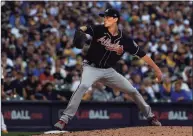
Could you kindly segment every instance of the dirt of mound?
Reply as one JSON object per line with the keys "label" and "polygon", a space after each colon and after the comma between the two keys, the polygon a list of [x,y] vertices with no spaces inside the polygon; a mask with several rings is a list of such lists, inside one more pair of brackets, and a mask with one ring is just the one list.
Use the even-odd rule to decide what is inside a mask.
{"label": "dirt of mound", "polygon": [[37,135],[40,136],[192,136],[192,127],[168,126],[164,126],[160,127],[135,127],[123,128],[115,129],[99,130],[87,131],[69,132],[61,134],[47,134]]}

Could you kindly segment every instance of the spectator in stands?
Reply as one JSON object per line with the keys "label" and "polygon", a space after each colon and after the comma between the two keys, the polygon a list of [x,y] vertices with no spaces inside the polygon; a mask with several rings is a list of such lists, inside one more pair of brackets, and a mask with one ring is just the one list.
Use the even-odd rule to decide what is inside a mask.
{"label": "spectator in stands", "polygon": [[178,76],[177,77],[177,83],[178,81],[181,85],[181,89],[187,92],[190,92],[191,91],[187,83],[183,81],[183,79],[181,75],[180,75]]}
{"label": "spectator in stands", "polygon": [[33,89],[33,93],[32,91],[30,95],[30,100],[47,100],[47,99],[42,89],[42,86],[40,82],[38,83],[37,83],[34,90]]}
{"label": "spectator in stands", "polygon": [[36,64],[34,60],[30,59],[31,60],[27,61],[27,65],[25,69],[25,75],[32,74],[32,75],[36,75],[36,71],[35,73],[36,69]]}
{"label": "spectator in stands", "polygon": [[25,73],[25,70],[26,64],[23,60],[22,56],[18,56],[15,61],[15,66],[14,67],[16,70],[17,71],[24,73]]}
{"label": "spectator in stands", "polygon": [[57,59],[56,61],[55,59],[55,66],[52,66],[51,73],[52,75],[56,73],[60,74],[61,77],[64,78],[67,76],[67,73],[62,65],[61,59]]}
{"label": "spectator in stands", "polygon": [[47,100],[55,100],[66,101],[66,98],[63,96],[62,96],[55,91],[52,83],[46,83],[43,88],[44,92],[45,95]]}
{"label": "spectator in stands", "polygon": [[17,53],[20,55],[26,60],[29,59],[26,57],[30,57],[29,54],[26,54],[31,51],[28,51],[27,53],[27,48],[29,47],[25,46],[23,35],[22,37],[20,34],[16,34],[16,36],[14,35],[16,39],[15,40],[14,42],[17,42],[15,44]]}
{"label": "spectator in stands", "polygon": [[59,65],[57,64],[56,63],[55,71],[53,75],[54,79],[55,79],[54,84],[54,89],[57,91],[64,91],[65,89],[65,83],[66,71],[60,67],[60,63]]}
{"label": "spectator in stands", "polygon": [[190,101],[191,100],[189,95],[188,95],[187,91],[186,91],[182,89],[181,90],[182,83],[179,81],[177,81],[174,85],[174,90],[171,95],[172,102],[181,102]]}
{"label": "spectator in stands", "polygon": [[92,89],[92,101],[96,101],[105,102],[110,100],[111,98],[112,100],[112,94],[107,91],[106,91],[105,87],[106,88],[101,82],[97,82],[93,84]]}
{"label": "spectator in stands", "polygon": [[21,11],[19,9],[15,9],[17,10],[13,12],[9,19],[9,23],[13,26],[11,27],[18,27],[20,25],[26,25],[26,21],[23,15],[21,15]]}
{"label": "spectator in stands", "polygon": [[79,75],[77,71],[74,71],[72,79],[72,85],[70,90],[73,92],[76,91],[77,88],[80,83],[80,80]]}
{"label": "spectator in stands", "polygon": [[13,90],[15,95],[17,95],[21,97],[22,99],[26,99],[27,97],[27,93],[25,89],[25,86],[23,78],[23,73],[21,72],[17,72],[16,77],[16,79],[12,81],[12,84],[11,82]]}
{"label": "spectator in stands", "polygon": [[1,56],[2,54],[1,58],[2,56],[1,60],[2,58],[2,64],[4,64],[4,66],[7,70],[7,67],[12,67],[13,69],[14,65],[13,60],[12,60],[9,58],[8,58],[6,53],[4,52],[2,52]]}
{"label": "spectator in stands", "polygon": [[17,55],[15,44],[14,46],[13,44],[9,46],[8,57],[9,58],[12,60],[15,60],[16,57],[17,59],[18,55],[18,53]]}
{"label": "spectator in stands", "polygon": [[47,83],[55,81],[54,80],[53,74],[52,76],[51,73],[51,67],[49,66],[48,65],[45,69],[44,73],[41,74],[39,78],[41,83],[43,84],[41,85],[45,85]]}
{"label": "spectator in stands", "polygon": [[139,89],[138,89],[140,94],[141,94],[145,101],[150,102],[152,102],[152,99],[150,95],[149,96],[149,92],[148,94],[145,88],[145,85],[143,84],[142,83]]}
{"label": "spectator in stands", "polygon": [[74,22],[73,21],[69,21],[69,25],[68,23],[67,28],[65,32],[66,33],[68,37],[73,39],[73,38],[75,31],[75,27],[76,27]]}
{"label": "spectator in stands", "polygon": [[41,46],[42,43],[40,34],[37,30],[37,32],[35,32],[34,39],[34,45],[37,49],[40,45]]}
{"label": "spectator in stands", "polygon": [[166,78],[165,76],[163,83],[161,84],[159,89],[160,89],[161,98],[165,100],[170,100],[171,99],[171,95],[174,90],[173,89],[171,80],[169,76],[167,76]]}
{"label": "spectator in stands", "polygon": [[125,63],[122,65],[121,73],[123,76],[127,76],[126,75],[128,72],[128,67]]}
{"label": "spectator in stands", "polygon": [[[143,83],[145,91],[148,93],[151,98],[152,101],[157,101],[157,99],[155,95],[155,93],[152,87],[152,80],[148,78],[144,79],[144,82]],[[142,90],[143,90],[143,89],[142,88]]]}
{"label": "spectator in stands", "polygon": [[44,69],[45,69],[44,65],[47,64],[45,61],[38,60],[40,59],[40,55],[34,53],[33,56],[37,57],[35,58],[33,58],[32,62],[34,60],[35,65],[36,65],[34,69],[33,70],[33,75],[37,77],[38,77],[42,74],[44,73]]}
{"label": "spectator in stands", "polygon": [[139,74],[135,74],[132,78],[133,82],[133,86],[138,90],[140,87],[142,80],[140,75]]}
{"label": "spectator in stands", "polygon": [[4,80],[4,90],[6,97],[7,95],[6,100],[9,96],[13,96],[12,95],[14,91],[14,90],[11,84],[12,82],[12,74],[11,76],[12,71],[11,73],[7,74]]}
{"label": "spectator in stands", "polygon": [[112,89],[107,87],[107,89],[106,89],[109,93],[111,97],[108,101],[119,102],[129,101],[131,99],[129,99],[127,94],[124,93],[119,90],[115,89]]}

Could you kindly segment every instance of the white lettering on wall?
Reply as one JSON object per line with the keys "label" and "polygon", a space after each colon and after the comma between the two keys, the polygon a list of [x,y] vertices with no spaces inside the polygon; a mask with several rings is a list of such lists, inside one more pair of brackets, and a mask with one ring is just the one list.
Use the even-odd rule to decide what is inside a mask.
{"label": "white lettering on wall", "polygon": [[18,111],[14,110],[11,112],[11,118],[14,120],[20,120],[18,119],[23,120],[30,120],[31,118],[29,115],[29,111],[25,110]]}

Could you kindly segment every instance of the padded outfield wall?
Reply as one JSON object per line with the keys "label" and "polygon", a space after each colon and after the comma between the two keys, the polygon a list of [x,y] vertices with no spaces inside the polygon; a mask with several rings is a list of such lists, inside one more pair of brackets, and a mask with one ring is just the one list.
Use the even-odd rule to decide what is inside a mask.
{"label": "padded outfield wall", "polygon": [[[103,103],[93,102],[82,102],[75,116],[69,123],[66,129],[71,131],[82,130],[102,129],[111,128],[116,128],[132,126],[143,126],[147,125],[147,122],[143,116],[139,113],[137,108],[135,104],[131,103],[121,103],[107,102]],[[58,119],[61,115],[67,104],[66,102],[42,102],[20,101],[2,101],[2,112],[4,116],[9,131],[43,131],[50,130],[54,129],[53,125]],[[153,103],[149,105],[151,105],[154,113],[156,114],[164,126],[193,126],[192,115],[192,103]]]}

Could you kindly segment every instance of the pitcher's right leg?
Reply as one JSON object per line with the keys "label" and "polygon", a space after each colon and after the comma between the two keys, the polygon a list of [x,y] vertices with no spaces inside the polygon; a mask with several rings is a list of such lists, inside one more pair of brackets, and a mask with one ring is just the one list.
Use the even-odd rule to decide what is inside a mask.
{"label": "pitcher's right leg", "polygon": [[81,82],[78,87],[76,91],[72,95],[67,107],[64,111],[62,117],[61,115],[60,121],[58,121],[55,125],[56,128],[63,129],[64,125],[67,124],[70,119],[72,119],[75,114],[76,113],[81,101],[83,95],[93,83],[99,79],[102,75],[98,69],[96,68],[94,68],[88,65],[84,64],[83,66],[83,70],[81,80]]}

